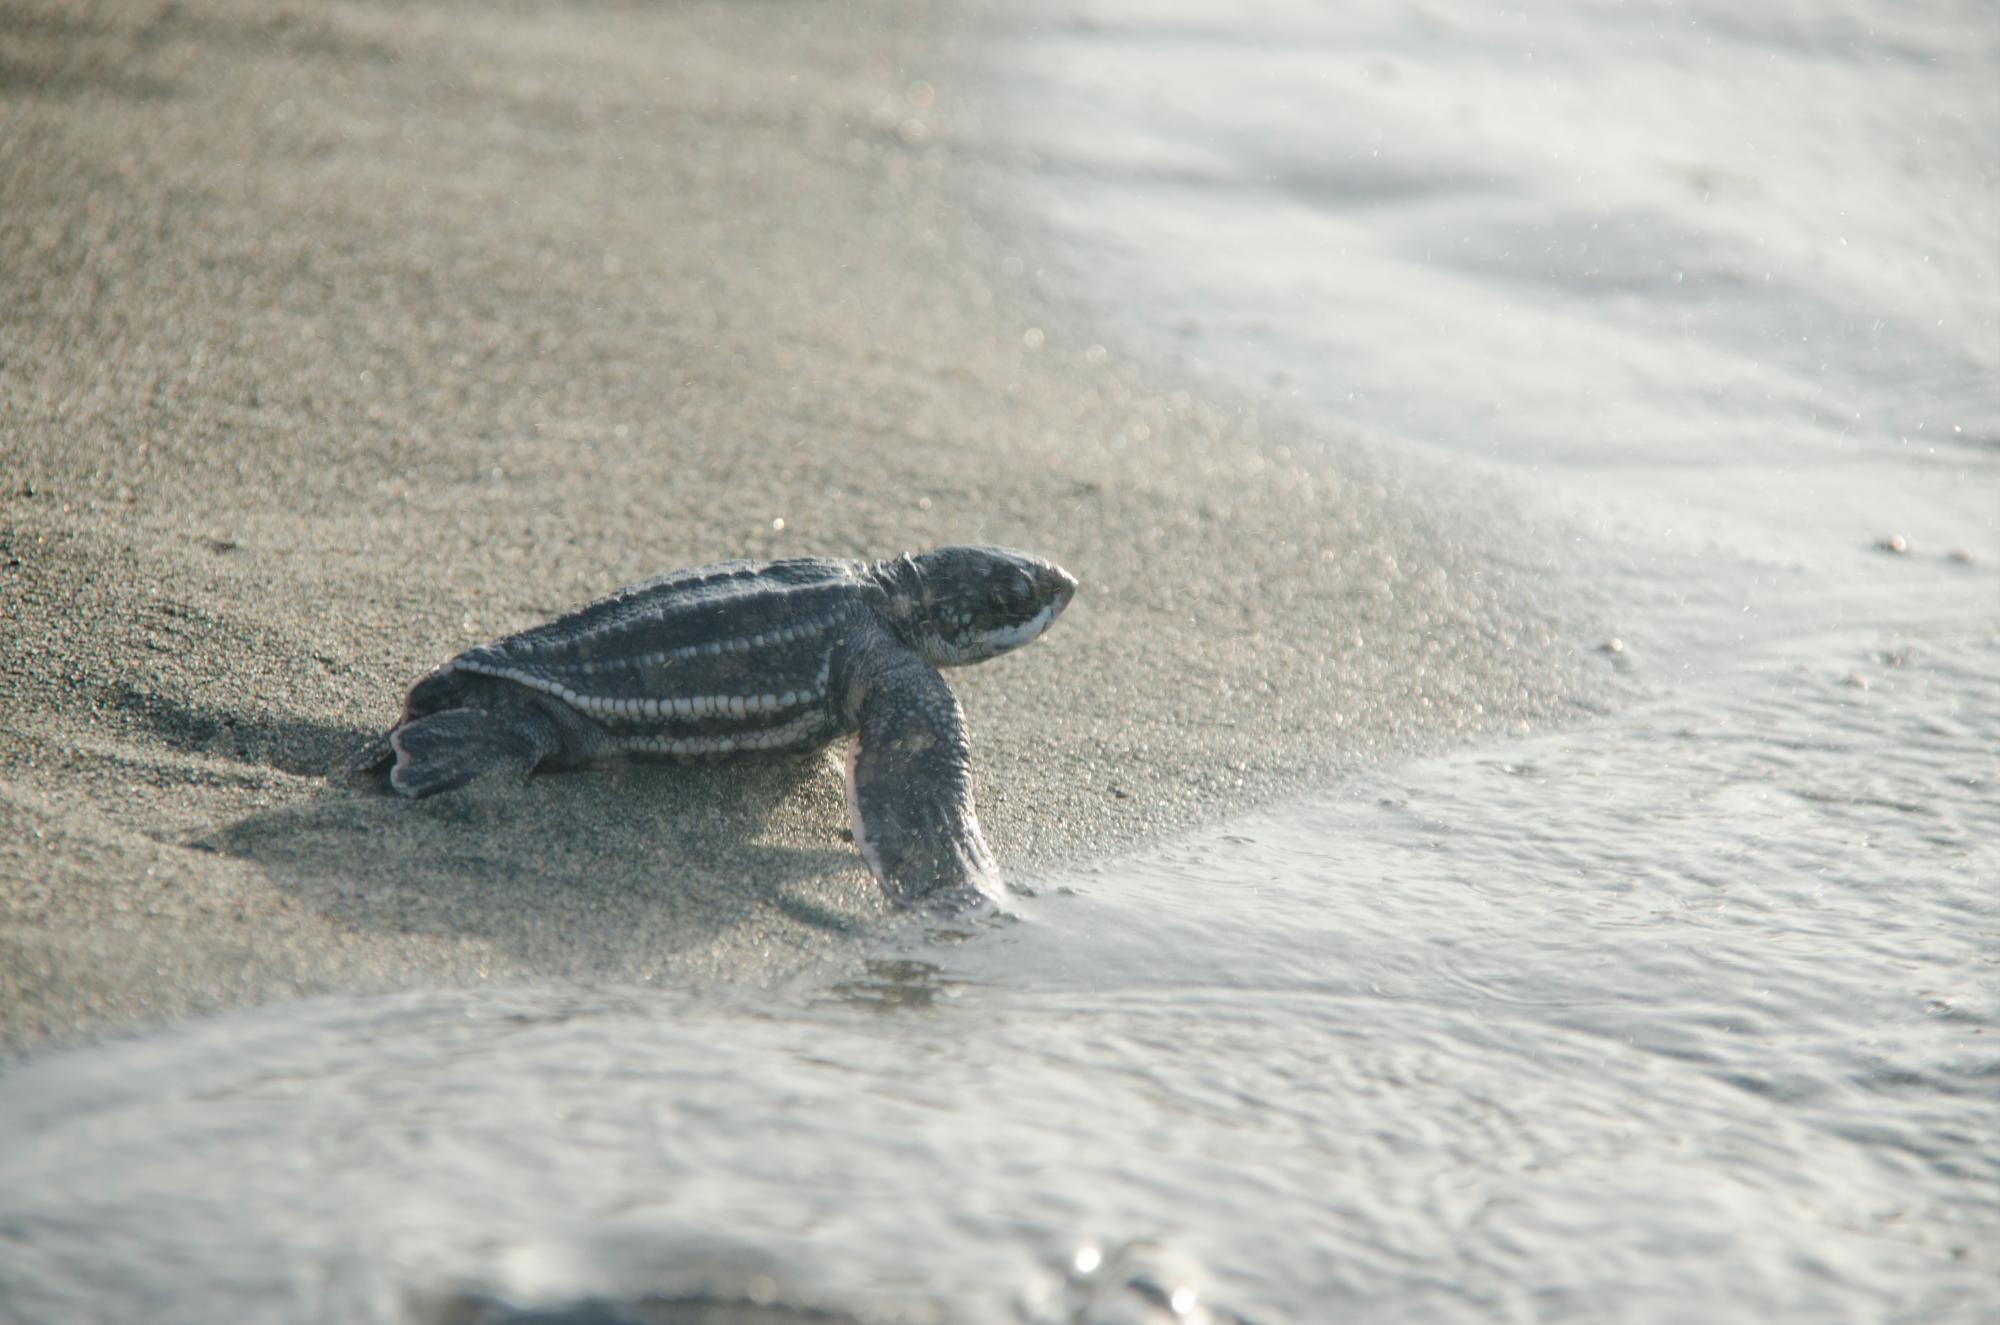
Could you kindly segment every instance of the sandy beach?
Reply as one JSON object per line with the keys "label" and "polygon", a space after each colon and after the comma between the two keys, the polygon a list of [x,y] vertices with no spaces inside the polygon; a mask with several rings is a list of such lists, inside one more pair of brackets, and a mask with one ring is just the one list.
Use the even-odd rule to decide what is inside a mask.
{"label": "sandy beach", "polygon": [[889,917],[851,846],[832,768],[634,769],[498,784],[415,805],[329,782],[327,768],[393,717],[407,682],[441,658],[659,570],[735,556],[870,555],[963,540],[1018,545],[1065,564],[1084,588],[1047,641],[952,679],[972,726],[982,819],[1002,866],[1016,877],[1124,848],[1381,759],[1576,712],[1575,642],[1530,538],[1505,540],[1324,446],[1123,366],[970,259],[951,178],[951,87],[921,3],[832,11],[703,4],[672,8],[210,4],[9,4],[0,29],[0,1047],[16,1052],[221,1008],[310,995],[564,977],[611,981],[772,980],[847,948]]}

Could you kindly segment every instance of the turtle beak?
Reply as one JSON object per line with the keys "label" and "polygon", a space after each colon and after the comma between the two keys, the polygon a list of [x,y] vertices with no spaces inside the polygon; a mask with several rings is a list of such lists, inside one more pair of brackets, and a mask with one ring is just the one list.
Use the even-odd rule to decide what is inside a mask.
{"label": "turtle beak", "polygon": [[1050,603],[1049,619],[1054,620],[1076,595],[1076,576],[1053,562],[1048,562],[1042,583],[1042,590]]}
{"label": "turtle beak", "polygon": [[1052,596],[1054,606],[1052,616],[1059,615],[1067,606],[1078,588],[1078,581],[1065,570],[1051,564],[1049,568],[1054,584]]}

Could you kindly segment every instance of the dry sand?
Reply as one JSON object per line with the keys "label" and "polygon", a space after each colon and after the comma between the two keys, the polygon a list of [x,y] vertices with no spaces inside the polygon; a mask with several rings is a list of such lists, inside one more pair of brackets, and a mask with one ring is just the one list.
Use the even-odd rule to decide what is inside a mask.
{"label": "dry sand", "polygon": [[1080,599],[1043,644],[954,678],[972,726],[984,824],[1014,875],[1117,850],[1365,762],[1562,714],[1578,685],[1537,583],[1447,504],[1313,459],[1303,442],[1116,363],[978,269],[951,186],[950,87],[925,7],[268,4],[27,4],[0,2],[0,1046],[18,1050],[226,1006],[309,994],[557,976],[612,980],[775,979],[864,939],[888,914],[844,836],[838,779],[826,767],[608,772],[496,784],[415,805],[328,783],[326,767],[392,716],[407,681],[443,656],[660,569],[737,555],[881,555],[952,540],[1011,543],[1057,559],[1084,581]]}

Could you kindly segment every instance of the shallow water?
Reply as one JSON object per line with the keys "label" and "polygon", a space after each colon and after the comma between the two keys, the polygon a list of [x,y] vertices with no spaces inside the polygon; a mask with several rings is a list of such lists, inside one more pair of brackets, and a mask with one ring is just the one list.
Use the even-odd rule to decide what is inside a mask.
{"label": "shallow water", "polygon": [[2000,1303],[2000,486],[2000,293],[1992,258],[1995,22],[1979,7],[1634,7],[1269,5],[1093,7],[1087,20],[985,33],[989,110],[960,131],[1049,282],[1123,358],[1395,456],[1498,487],[1571,556],[1621,701],[1596,724],[1389,769],[1133,860],[1038,882],[1010,915],[885,938],[867,957],[770,991],[565,989],[333,1000],[231,1016],[11,1067],[0,1082],[0,1318],[436,1322],[476,1320],[1985,1320]]}
{"label": "shallow water", "polygon": [[2,1315],[60,1321],[68,1304],[166,1319],[446,1321],[475,1301],[550,1311],[601,1298],[654,1305],[657,1319],[703,1319],[694,1303],[762,1302],[776,1319],[1075,1321],[1166,1319],[1978,1319],[1993,1306],[2000,1207],[2000,1096],[1992,887],[2000,814],[1990,785],[1938,772],[1989,765],[2000,735],[1990,635],[1856,659],[1853,674],[1761,665],[1731,680],[1728,723],[1707,691],[1660,701],[1629,720],[1402,768],[1122,865],[1049,881],[1012,916],[885,944],[864,971],[768,994],[572,990],[331,1001],[234,1017],[36,1063],[0,1088],[0,1225],[9,1231]]}

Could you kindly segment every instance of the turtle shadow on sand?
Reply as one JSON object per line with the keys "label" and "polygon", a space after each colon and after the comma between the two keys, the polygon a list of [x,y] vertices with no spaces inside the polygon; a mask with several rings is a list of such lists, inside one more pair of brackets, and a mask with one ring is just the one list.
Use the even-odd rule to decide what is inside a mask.
{"label": "turtle shadow on sand", "polygon": [[535,777],[490,776],[449,794],[413,802],[370,785],[336,778],[310,800],[239,819],[188,844],[255,864],[280,890],[347,930],[486,942],[523,974],[624,980],[650,978],[676,959],[693,960],[735,944],[805,949],[863,931],[886,908],[845,832],[839,779],[825,759],[703,767],[632,765]]}
{"label": "turtle shadow on sand", "polygon": [[169,749],[181,754],[223,759],[236,764],[266,767],[294,775],[315,775],[325,770],[335,751],[354,745],[360,738],[356,729],[310,719],[268,712],[227,710],[126,684],[114,687],[105,695],[108,707],[128,718]]}

